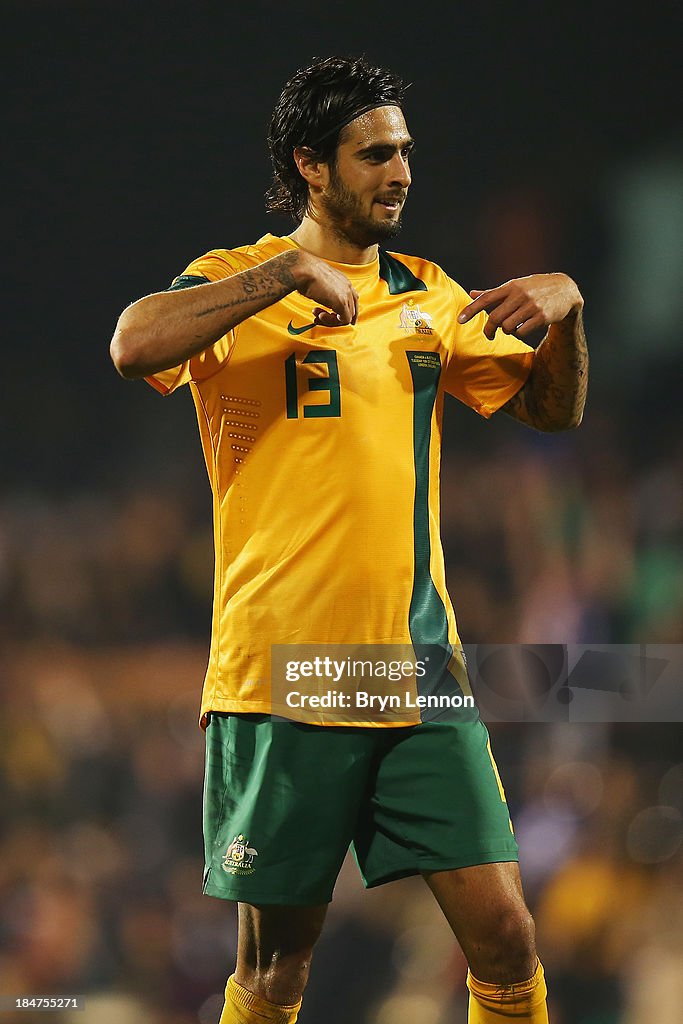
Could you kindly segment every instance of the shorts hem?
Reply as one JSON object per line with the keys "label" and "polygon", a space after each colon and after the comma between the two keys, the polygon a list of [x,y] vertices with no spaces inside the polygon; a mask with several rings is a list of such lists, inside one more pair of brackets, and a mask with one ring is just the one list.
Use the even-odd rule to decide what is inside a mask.
{"label": "shorts hem", "polygon": [[458,858],[425,861],[413,867],[388,872],[369,879],[361,872],[361,876],[366,889],[372,888],[405,878],[438,871],[455,870],[462,868],[495,863],[518,862],[519,858],[518,853],[507,848],[483,853],[469,855]]}
{"label": "shorts hem", "polygon": [[232,888],[220,887],[208,883],[201,889],[204,895],[231,901],[254,904],[304,906],[315,906],[332,902],[332,892],[318,896],[314,896],[303,894],[298,895],[289,892],[285,895],[261,892],[251,892],[247,894]]}

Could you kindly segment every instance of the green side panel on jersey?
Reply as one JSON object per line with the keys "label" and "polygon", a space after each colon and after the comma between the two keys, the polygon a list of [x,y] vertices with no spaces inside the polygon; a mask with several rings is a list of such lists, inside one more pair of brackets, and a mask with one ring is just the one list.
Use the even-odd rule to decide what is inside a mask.
{"label": "green side panel on jersey", "polygon": [[379,254],[379,276],[387,282],[389,293],[393,295],[414,291],[428,291],[427,287],[423,280],[418,278],[402,263],[393,256],[380,249]]}
{"label": "green side panel on jersey", "polygon": [[202,275],[181,275],[175,279],[170,287],[165,291],[178,290],[188,288],[207,283],[211,283],[208,278]]}
{"label": "green side panel on jersey", "polygon": [[448,639],[448,621],[445,607],[431,576],[430,566],[431,548],[429,525],[429,476],[431,427],[441,371],[441,360],[438,352],[406,351],[414,392],[413,436],[415,471],[414,528],[414,576],[409,615],[409,631],[418,660],[428,659],[428,671],[418,682],[418,692],[422,695],[450,692],[462,694],[461,688],[448,669],[453,651]]}
{"label": "green side panel on jersey", "polygon": [[431,426],[441,369],[441,361],[438,353],[406,351],[413,383],[414,395],[413,436],[415,471],[414,525],[414,557],[415,565],[413,587],[409,615],[409,625],[412,641],[421,643],[439,644],[448,642],[448,628],[445,608],[431,577],[430,568],[431,547],[429,528],[429,471]]}

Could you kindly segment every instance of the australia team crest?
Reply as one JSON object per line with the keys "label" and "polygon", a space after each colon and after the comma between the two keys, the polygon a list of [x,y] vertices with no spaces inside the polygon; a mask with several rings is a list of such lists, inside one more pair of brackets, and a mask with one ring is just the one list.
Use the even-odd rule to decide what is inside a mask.
{"label": "australia team crest", "polygon": [[407,302],[401,307],[399,327],[407,332],[428,335],[433,335],[433,330],[431,326],[432,320],[432,316],[423,310],[412,299]]}
{"label": "australia team crest", "polygon": [[227,849],[222,859],[222,866],[225,871],[231,874],[241,876],[253,874],[255,870],[254,860],[258,853],[256,849],[249,847],[249,839],[242,834],[238,834],[233,840]]}

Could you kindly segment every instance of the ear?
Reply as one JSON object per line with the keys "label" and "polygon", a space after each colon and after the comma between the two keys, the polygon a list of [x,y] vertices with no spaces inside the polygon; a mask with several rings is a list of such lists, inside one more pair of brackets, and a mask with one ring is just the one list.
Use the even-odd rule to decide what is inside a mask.
{"label": "ear", "polygon": [[324,188],[329,182],[329,167],[328,163],[321,161],[309,147],[301,146],[303,147],[296,147],[293,151],[293,157],[300,174],[309,185],[315,188]]}

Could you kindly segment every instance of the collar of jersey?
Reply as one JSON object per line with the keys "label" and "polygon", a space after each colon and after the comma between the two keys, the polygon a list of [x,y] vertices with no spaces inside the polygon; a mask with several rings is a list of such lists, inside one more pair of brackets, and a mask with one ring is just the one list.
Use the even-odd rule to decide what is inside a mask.
{"label": "collar of jersey", "polygon": [[[351,282],[359,282],[371,279],[377,280],[379,276],[379,252],[374,260],[366,264],[351,264],[341,263],[329,260],[325,260],[329,265],[337,269],[344,274]],[[268,235],[264,237],[263,241],[282,243],[282,252],[289,248],[294,249],[302,248],[293,240],[287,237],[283,237]]]}

